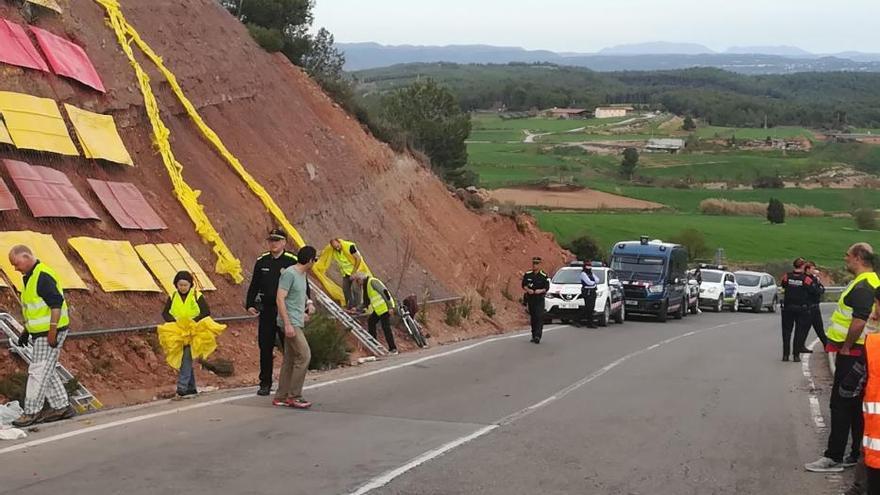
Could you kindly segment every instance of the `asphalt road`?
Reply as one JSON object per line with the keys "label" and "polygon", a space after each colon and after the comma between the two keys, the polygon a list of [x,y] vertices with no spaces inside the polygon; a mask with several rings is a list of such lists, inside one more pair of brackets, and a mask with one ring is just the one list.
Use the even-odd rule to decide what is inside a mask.
{"label": "asphalt road", "polygon": [[250,390],[210,395],[191,401],[159,404],[94,416],[45,428],[22,443],[0,443],[0,493],[31,494],[73,493],[302,494],[536,494],[819,494],[832,493],[828,477],[803,472],[802,464],[817,457],[823,440],[811,416],[807,382],[799,364],[779,362],[778,314],[705,314],[663,324],[641,321],[594,330],[557,326],[536,346],[523,334],[465,343],[401,357],[312,381],[306,396],[316,403],[310,412],[276,408]]}

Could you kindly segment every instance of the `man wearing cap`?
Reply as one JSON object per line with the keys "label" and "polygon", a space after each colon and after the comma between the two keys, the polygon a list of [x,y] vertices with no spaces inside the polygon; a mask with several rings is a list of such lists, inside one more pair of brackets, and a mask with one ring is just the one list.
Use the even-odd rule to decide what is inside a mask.
{"label": "man wearing cap", "polygon": [[276,296],[280,275],[282,270],[297,263],[296,255],[286,250],[286,233],[281,229],[273,229],[267,237],[268,251],[260,255],[255,264],[251,281],[247,293],[245,308],[253,315],[259,315],[258,334],[258,341],[260,352],[260,382],[258,395],[265,396],[269,395],[271,389],[273,376],[273,353],[276,340],[283,343],[283,333],[277,323],[277,313]]}
{"label": "man wearing cap", "polygon": [[541,269],[542,258],[535,256],[532,260],[532,270],[525,273],[522,280],[522,287],[524,291],[524,302],[526,303],[530,317],[532,336],[531,342],[538,344],[542,338],[545,306],[545,295],[549,288],[549,278]]}

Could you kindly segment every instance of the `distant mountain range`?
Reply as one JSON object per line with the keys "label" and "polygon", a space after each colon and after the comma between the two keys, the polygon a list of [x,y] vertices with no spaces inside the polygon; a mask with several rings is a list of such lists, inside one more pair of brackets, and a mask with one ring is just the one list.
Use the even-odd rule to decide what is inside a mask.
{"label": "distant mountain range", "polygon": [[346,56],[346,70],[354,71],[408,63],[449,62],[463,64],[475,64],[538,63],[542,62],[583,67],[598,71],[641,70],[670,70],[694,67],[713,67],[746,74],[780,74],[802,72],[833,71],[880,72],[880,54],[853,52],[830,54],[814,54],[793,46],[747,46],[731,47],[721,53],[699,44],[658,42],[615,46],[603,49],[596,53],[560,53],[543,50],[528,50],[517,47],[500,47],[488,45],[453,45],[445,46],[385,45],[369,43],[336,43]]}

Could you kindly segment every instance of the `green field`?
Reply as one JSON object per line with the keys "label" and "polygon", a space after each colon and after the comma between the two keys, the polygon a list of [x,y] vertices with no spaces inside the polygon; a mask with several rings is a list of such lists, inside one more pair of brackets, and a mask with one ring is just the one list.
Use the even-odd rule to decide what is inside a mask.
{"label": "green field", "polygon": [[694,214],[653,213],[627,214],[559,213],[535,211],[535,215],[542,229],[554,234],[559,242],[564,243],[576,237],[587,234],[598,240],[604,248],[609,249],[617,241],[638,239],[640,235],[647,235],[652,238],[669,239],[684,229],[693,228],[703,232],[710,248],[723,247],[729,261],[760,263],[792,259],[802,255],[812,258],[822,265],[835,267],[842,264],[842,255],[848,246],[855,242],[866,241],[876,245],[880,244],[880,232],[860,232],[852,230],[853,222],[849,219],[825,218],[805,218],[791,219],[781,225],[770,225],[764,219],[755,217],[717,217]]}
{"label": "green field", "polygon": [[810,130],[800,127],[775,127],[766,129],[762,128],[737,128],[725,127],[705,126],[697,129],[696,133],[699,138],[706,139],[719,138],[726,139],[734,136],[739,139],[758,140],[766,139],[768,136],[775,139],[802,137],[813,139],[814,135]]}
{"label": "green field", "polygon": [[749,184],[757,177],[778,175],[788,178],[799,177],[831,168],[836,163],[827,161],[824,157],[804,152],[760,151],[734,151],[715,153],[659,154],[643,153],[640,157],[640,174],[645,176],[678,179],[687,179],[698,182],[714,182],[735,181],[739,183]]}
{"label": "green field", "polygon": [[468,143],[469,168],[480,175],[480,186],[488,188],[495,188],[519,184],[532,183],[547,177],[571,178],[580,183],[585,183],[588,179],[610,173],[617,164],[617,157],[589,155],[573,150],[541,153],[541,146],[530,144]]}

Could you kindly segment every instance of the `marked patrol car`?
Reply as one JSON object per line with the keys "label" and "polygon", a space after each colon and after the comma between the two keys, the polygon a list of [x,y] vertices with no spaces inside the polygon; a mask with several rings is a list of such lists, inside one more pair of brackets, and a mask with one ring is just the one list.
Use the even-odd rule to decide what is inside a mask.
{"label": "marked patrol car", "polygon": [[[581,284],[579,278],[583,268],[583,262],[572,262],[567,266],[559,269],[551,280],[550,287],[545,299],[545,319],[549,322],[556,318],[567,324],[583,315],[584,300],[581,295]],[[622,286],[615,271],[604,266],[599,262],[592,262],[592,272],[598,281],[596,302],[594,310],[594,317],[600,326],[607,326],[612,319],[617,323],[623,323],[625,319],[624,295]]]}
{"label": "marked patrol car", "polygon": [[700,265],[701,277],[702,281],[700,285],[700,306],[708,308],[716,312],[720,312],[726,309],[736,313],[739,309],[738,287],[735,274],[727,270],[726,266],[718,265]]}

